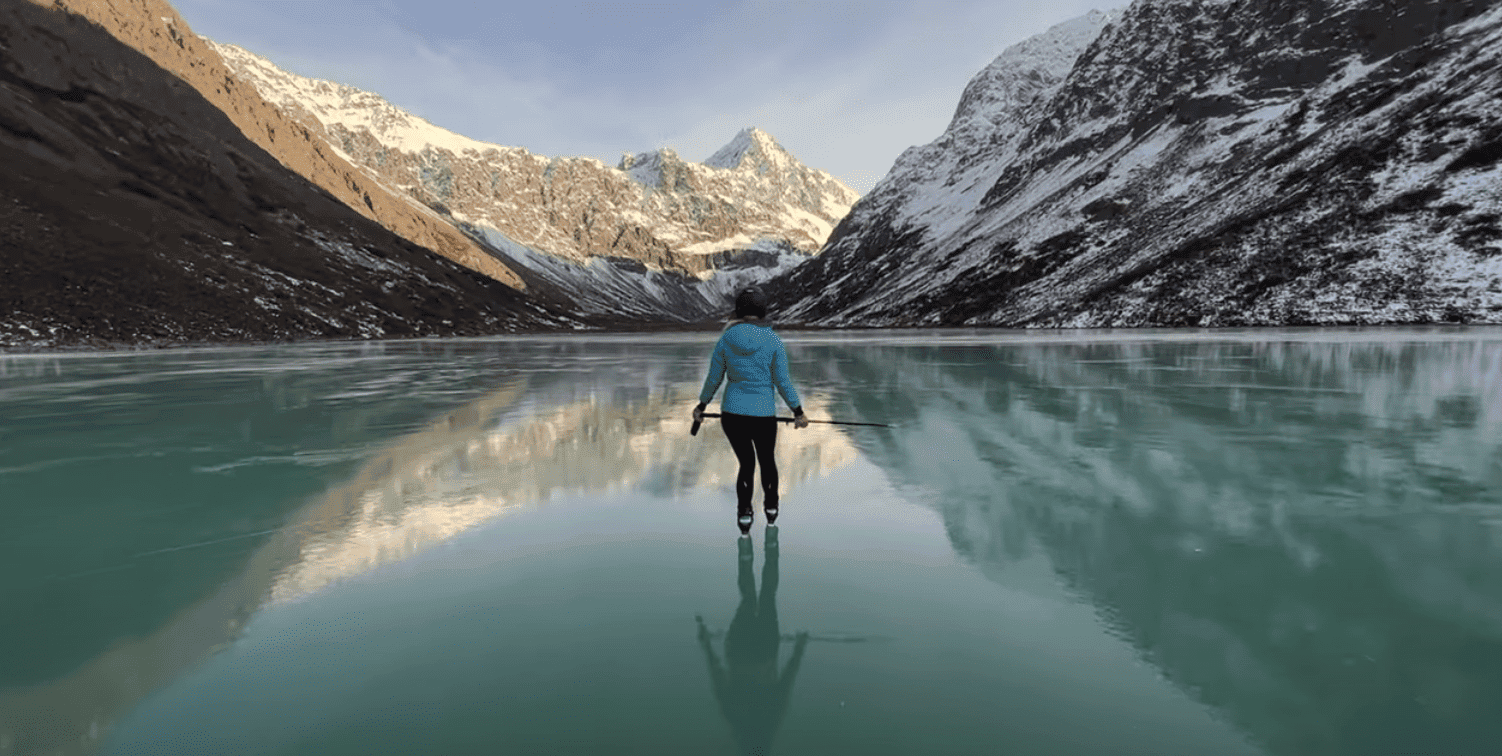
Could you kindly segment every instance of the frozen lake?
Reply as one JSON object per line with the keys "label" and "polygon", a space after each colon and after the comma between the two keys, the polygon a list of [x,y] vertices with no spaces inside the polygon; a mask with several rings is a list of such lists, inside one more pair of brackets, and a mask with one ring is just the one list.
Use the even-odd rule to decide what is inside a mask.
{"label": "frozen lake", "polygon": [[783,516],[741,540],[734,523],[734,458],[717,424],[687,432],[714,334],[526,338],[232,348],[132,354],[0,355],[0,754],[957,754],[1366,756],[1379,753],[1485,754],[1502,739],[1502,330],[1464,328],[1209,332],[785,334],[795,379],[811,417],[891,423],[892,429],[821,426],[779,432]]}

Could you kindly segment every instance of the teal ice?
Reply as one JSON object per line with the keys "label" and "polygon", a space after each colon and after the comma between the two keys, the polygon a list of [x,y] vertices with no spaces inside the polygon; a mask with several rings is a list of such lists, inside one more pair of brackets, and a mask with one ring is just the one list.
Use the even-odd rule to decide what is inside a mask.
{"label": "teal ice", "polygon": [[109,354],[0,355],[0,754],[957,754],[1365,756],[1378,753],[1489,754],[1502,736],[1502,408],[1502,330],[1435,328],[1273,331],[784,333],[792,372],[810,418],[891,423],[891,428],[820,426],[781,429],[782,518],[742,540],[734,524],[734,457],[716,425],[690,437],[691,414],[716,334],[584,336],[274,346]]}

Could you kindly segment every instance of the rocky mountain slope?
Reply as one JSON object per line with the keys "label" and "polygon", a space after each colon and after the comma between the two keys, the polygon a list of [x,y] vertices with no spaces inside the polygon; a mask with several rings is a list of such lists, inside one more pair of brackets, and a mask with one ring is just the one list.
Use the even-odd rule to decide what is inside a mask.
{"label": "rocky mountain slope", "polygon": [[142,53],[198,91],[206,99],[226,114],[252,142],[350,207],[412,241],[515,288],[522,288],[520,278],[428,209],[372,181],[295,121],[261,98],[254,88],[240,83],[203,39],[194,34],[178,13],[165,0],[56,0],[51,6],[89,18],[119,40]]}
{"label": "rocky mountain slope", "polygon": [[698,319],[720,311],[726,289],[788,269],[819,249],[859,195],[828,174],[802,165],[765,132],[747,128],[703,164],[686,162],[670,149],[625,155],[614,168],[592,158],[539,156],[520,148],[484,143],[447,131],[400,109],[374,93],[281,70],[271,62],[234,45],[212,44],[235,76],[365,172],[368,178],[422,203],[501,257],[536,289],[592,311],[630,314],[647,318]]}
{"label": "rocky mountain slope", "polygon": [[[6,3],[0,7],[0,241],[0,345],[47,346],[488,333],[579,325],[577,319],[393,234],[296,174],[242,133],[243,126],[191,84],[220,77],[220,100],[241,104],[241,118],[264,118],[266,140],[295,145],[316,159],[316,143],[291,136],[297,124],[275,125],[274,111],[254,97],[235,97],[212,51],[199,47],[169,6],[148,0],[110,2]],[[432,225],[434,242],[461,259],[466,238]],[[188,81],[163,68],[158,58],[187,66]]]}
{"label": "rocky mountain slope", "polygon": [[790,320],[823,325],[994,325],[1041,327],[1466,322],[1502,322],[1502,10],[1489,0],[1431,0],[1400,4],[1368,0],[1225,2],[1217,0],[1138,0],[1117,16],[1094,13],[1010,48],[969,84],[949,128],[937,141],[905,153],[889,175],[841,222],[821,256],[778,279],[774,288]]}

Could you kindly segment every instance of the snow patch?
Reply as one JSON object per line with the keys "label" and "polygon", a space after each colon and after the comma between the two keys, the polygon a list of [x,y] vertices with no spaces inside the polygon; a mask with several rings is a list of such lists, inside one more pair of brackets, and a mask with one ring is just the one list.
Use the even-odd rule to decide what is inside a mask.
{"label": "snow patch", "polygon": [[336,83],[305,77],[282,70],[266,59],[234,45],[218,43],[205,38],[206,42],[231,64],[237,74],[249,79],[263,97],[284,108],[306,111],[327,128],[338,124],[352,131],[365,130],[376,136],[383,145],[411,153],[418,153],[427,148],[446,150],[457,155],[471,152],[479,154],[494,150],[516,149],[471,139],[435,125],[422,118],[397,108],[379,95]]}

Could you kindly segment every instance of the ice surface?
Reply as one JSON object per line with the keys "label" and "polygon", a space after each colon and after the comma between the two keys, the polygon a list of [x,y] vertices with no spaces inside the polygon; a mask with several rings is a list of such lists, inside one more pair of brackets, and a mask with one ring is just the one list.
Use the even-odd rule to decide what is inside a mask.
{"label": "ice surface", "polygon": [[[94,620],[45,644],[28,642],[63,626],[45,613],[6,630],[20,639],[0,669],[11,675],[50,655],[74,653],[27,684],[0,686],[0,736],[16,744],[108,733],[107,753],[167,739],[232,752],[280,738],[345,746],[369,741],[363,714],[393,708],[382,741],[413,746],[437,736],[561,746],[608,722],[610,743],[712,752],[745,735],[713,699],[715,660],[724,665],[747,581],[777,608],[773,665],[781,674],[802,631],[810,633],[788,716],[769,724],[783,748],[822,753],[868,736],[861,753],[910,753],[908,736],[937,751],[1271,754],[1280,743],[1356,732],[1340,713],[1372,700],[1371,677],[1398,681],[1381,695],[1432,695],[1420,668],[1493,701],[1501,692],[1488,666],[1502,627],[1494,473],[1502,422],[1502,334],[1436,328],[1239,331],[785,333],[794,375],[814,417],[891,422],[892,429],[813,428],[780,432],[782,525],[738,542],[732,523],[734,458],[719,431],[686,433],[713,333],[326,344],[112,355],[0,356],[0,407],[15,445],[0,467],[0,486],[22,494],[18,537],[77,548],[3,552],[9,601],[59,603]],[[1491,733],[1490,707],[1447,715],[1433,737],[1461,746]],[[91,520],[55,517],[62,495],[91,502]],[[1397,732],[1431,727],[1422,707],[1387,718]],[[1283,702],[1317,697],[1340,705],[1289,713]],[[103,596],[123,601],[130,615],[88,613]],[[220,574],[210,590],[162,575]],[[1368,585],[1374,600],[1350,604],[1348,585]],[[914,704],[915,688],[954,694]],[[1235,582],[1235,606],[1212,600]],[[1430,644],[1404,644],[1417,623]],[[1307,645],[1336,650],[1311,662]],[[536,705],[495,708],[497,697]]]}

